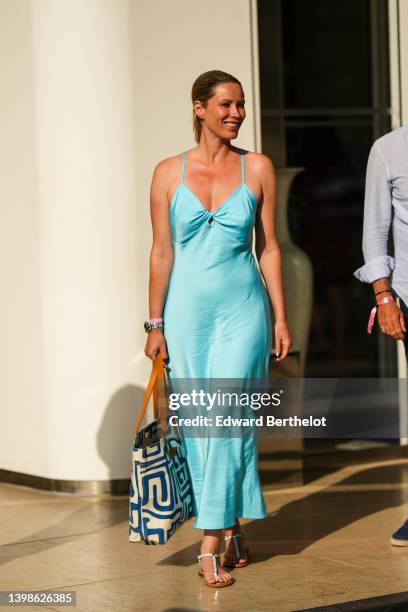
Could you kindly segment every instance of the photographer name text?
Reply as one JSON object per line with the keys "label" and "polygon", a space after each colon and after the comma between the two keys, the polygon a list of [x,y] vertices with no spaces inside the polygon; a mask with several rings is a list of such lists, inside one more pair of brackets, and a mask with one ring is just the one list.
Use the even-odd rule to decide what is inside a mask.
{"label": "photographer name text", "polygon": [[272,415],[261,415],[257,417],[249,418],[239,418],[228,415],[219,415],[212,417],[199,415],[189,418],[180,417],[177,415],[170,415],[169,422],[170,426],[191,427],[280,427],[327,427],[327,417],[321,417],[319,418],[311,416],[305,417],[292,416],[285,418],[277,418]]}

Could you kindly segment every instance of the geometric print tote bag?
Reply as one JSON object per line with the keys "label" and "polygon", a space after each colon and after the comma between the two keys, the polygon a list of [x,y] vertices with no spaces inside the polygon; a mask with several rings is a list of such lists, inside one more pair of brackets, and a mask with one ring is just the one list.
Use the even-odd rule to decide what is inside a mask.
{"label": "geometric print tote bag", "polygon": [[[167,415],[163,415],[163,409],[167,403],[165,392],[165,378],[163,360],[160,352],[154,360],[151,374],[145,394],[140,414],[136,426],[136,435],[131,454],[132,460],[129,507],[129,542],[143,541],[147,544],[165,544],[178,527],[193,516],[192,489],[184,448],[177,432],[173,428],[169,429]],[[148,402],[153,393],[155,419],[140,431],[140,427],[147,409]]]}

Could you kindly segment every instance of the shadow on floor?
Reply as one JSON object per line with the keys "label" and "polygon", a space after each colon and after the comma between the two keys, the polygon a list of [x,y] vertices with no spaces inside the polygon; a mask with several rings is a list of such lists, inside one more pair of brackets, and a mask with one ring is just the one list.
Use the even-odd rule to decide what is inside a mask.
{"label": "shadow on floor", "polygon": [[[309,546],[332,533],[365,517],[391,507],[397,507],[408,502],[408,464],[396,464],[363,469],[358,473],[318,492],[312,493],[301,499],[290,502],[263,520],[253,521],[245,525],[245,532],[254,543],[251,563],[264,561],[278,555],[296,555]],[[63,520],[42,530],[39,530],[0,548],[0,564],[28,556],[34,552],[46,551],[65,542],[68,537],[77,538],[83,535],[97,532],[128,520],[128,497],[91,502],[79,510],[75,510]],[[196,542],[169,555],[157,564],[161,565],[190,566],[195,564],[201,530],[196,530],[197,534]],[[380,484],[393,485],[403,485],[399,488],[378,491],[375,487]],[[372,490],[357,490],[362,485],[374,485]],[[350,490],[335,490],[339,485],[350,486]],[[390,525],[391,531],[399,525]],[[47,499],[48,512],[50,503]],[[27,551],[27,543],[31,545]]]}
{"label": "shadow on floor", "polygon": [[[288,503],[275,513],[262,520],[253,521],[245,525],[245,532],[254,544],[251,559],[252,563],[264,561],[278,555],[295,555],[319,540],[365,517],[391,507],[397,507],[408,502],[408,486],[387,490],[378,491],[374,486],[381,484],[408,484],[408,465],[398,464],[368,468],[316,493],[312,493],[304,498]],[[196,562],[197,545],[193,544],[159,561],[158,565],[190,565]],[[373,490],[364,490],[336,491],[338,485],[354,487],[365,485],[373,485]],[[390,530],[396,529],[400,525],[390,525]]]}

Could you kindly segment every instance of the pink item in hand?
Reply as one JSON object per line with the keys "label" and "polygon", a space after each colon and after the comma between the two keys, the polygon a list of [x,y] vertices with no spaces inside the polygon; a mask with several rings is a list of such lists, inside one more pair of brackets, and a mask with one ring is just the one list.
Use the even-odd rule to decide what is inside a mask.
{"label": "pink item in hand", "polygon": [[368,322],[367,331],[370,335],[371,333],[374,322],[378,306],[390,302],[395,301],[393,297],[392,296],[388,296],[386,297],[381,299],[376,302],[376,306],[373,307],[370,313],[369,319]]}

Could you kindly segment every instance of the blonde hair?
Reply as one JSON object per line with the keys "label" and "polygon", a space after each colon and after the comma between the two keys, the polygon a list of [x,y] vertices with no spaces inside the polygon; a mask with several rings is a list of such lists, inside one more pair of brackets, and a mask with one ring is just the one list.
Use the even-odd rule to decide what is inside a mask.
{"label": "blonde hair", "polygon": [[[231,82],[240,85],[242,89],[242,85],[238,79],[232,75],[220,70],[210,70],[198,76],[194,82],[192,87],[191,94],[192,103],[199,100],[205,108],[208,101],[214,94],[214,89],[218,84]],[[197,143],[199,143],[201,136],[202,127],[200,118],[196,114],[193,106],[193,127],[194,137]]]}

